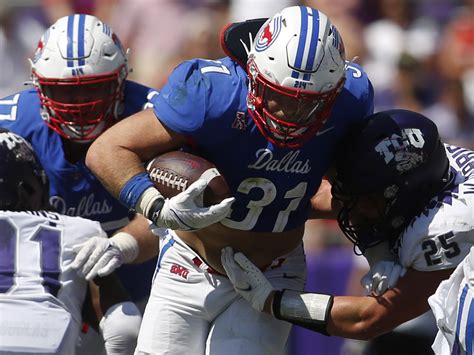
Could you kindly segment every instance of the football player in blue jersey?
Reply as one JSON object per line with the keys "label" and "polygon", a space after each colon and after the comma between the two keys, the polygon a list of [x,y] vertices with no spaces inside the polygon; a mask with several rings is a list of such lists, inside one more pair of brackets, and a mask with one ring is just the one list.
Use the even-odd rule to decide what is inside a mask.
{"label": "football player in blue jersey", "polygon": [[378,336],[432,308],[439,328],[438,335],[432,347],[436,354],[473,354],[474,324],[473,312],[474,296],[474,216],[474,151],[441,143],[435,124],[423,115],[407,110],[392,110],[374,114],[367,122],[348,142],[338,162],[336,178],[333,187],[333,196],[343,204],[338,217],[339,225],[348,238],[363,250],[388,240],[402,267],[408,270],[396,286],[380,295],[371,294],[365,297],[334,297],[330,295],[300,292],[290,289],[276,290],[257,267],[240,252],[233,254],[231,247],[222,250],[222,263],[236,289],[255,309],[264,310],[278,318],[322,333],[365,340]]}
{"label": "football player in blue jersey", "polygon": [[[112,194],[150,220],[158,227],[161,249],[151,295],[146,309],[137,347],[137,354],[154,353],[187,354],[191,348],[195,354],[283,354],[291,324],[278,321],[254,310],[233,289],[221,264],[221,249],[228,245],[246,253],[265,273],[276,287],[302,290],[305,282],[305,261],[302,242],[305,221],[318,213],[315,195],[349,129],[373,112],[373,92],[371,84],[361,67],[345,60],[343,42],[336,28],[322,11],[304,6],[294,6],[285,9],[263,22],[245,54],[246,59],[227,57],[216,60],[193,59],[179,64],[158,96],[152,97],[153,109],[143,111],[119,122],[97,139],[88,151],[86,163]],[[207,186],[205,181],[199,180],[188,190],[167,200],[152,184],[143,167],[144,162],[164,152],[186,146],[215,164],[230,186],[234,197],[208,207],[199,206],[194,197]],[[85,254],[98,265],[102,265],[102,256]],[[254,37],[244,31],[243,40]]]}
{"label": "football player in blue jersey", "polygon": [[[51,189],[50,203],[59,213],[101,221],[103,228],[110,236],[122,227],[126,227],[116,236],[126,244],[130,237],[150,233],[146,219],[139,215],[131,223],[129,210],[109,194],[84,163],[86,152],[92,141],[120,119],[142,110],[147,103],[147,97],[157,93],[149,88],[126,79],[129,72],[127,54],[116,35],[109,26],[93,16],[80,14],[62,17],[46,31],[39,41],[31,65],[32,83],[35,87],[14,94],[0,100],[0,125],[20,135],[29,141],[37,153],[49,177]],[[147,301],[155,262],[143,265],[131,266],[118,270],[125,285],[135,301]],[[151,253],[156,253],[158,239],[149,239]],[[109,242],[101,238],[102,246],[106,248]],[[134,254],[124,259],[133,260]],[[135,277],[138,272],[141,278]]]}
{"label": "football player in blue jersey", "polygon": [[94,283],[99,285],[97,304],[92,308],[91,298],[85,296],[89,284],[70,266],[75,256],[73,246],[95,236],[108,239],[98,222],[52,212],[48,200],[49,185],[46,174],[31,147],[21,136],[0,127],[0,312],[1,316],[0,333],[0,354],[52,354],[69,355],[76,354],[75,349],[78,344],[82,318],[88,315],[88,322],[101,331],[105,344],[106,354],[132,354],[135,347],[141,320],[141,313],[123,289],[115,274],[103,278],[95,278]]}

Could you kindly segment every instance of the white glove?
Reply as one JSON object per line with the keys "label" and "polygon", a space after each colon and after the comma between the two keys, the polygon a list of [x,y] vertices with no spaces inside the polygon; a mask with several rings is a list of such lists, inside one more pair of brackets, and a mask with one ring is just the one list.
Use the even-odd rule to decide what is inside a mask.
{"label": "white glove", "polygon": [[361,285],[366,289],[368,293],[372,293],[376,295],[381,295],[387,290],[396,286],[399,278],[404,276],[407,270],[399,264],[397,256],[392,253],[390,249],[390,245],[388,241],[385,241],[373,247],[369,248],[364,251],[364,255],[368,261],[370,268],[369,272],[361,278]]}
{"label": "white glove", "polygon": [[123,302],[114,305],[107,310],[99,324],[104,341],[105,350],[107,355],[120,355],[133,354],[135,349],[138,335],[142,318],[140,312],[134,303],[130,302]]}
{"label": "white glove", "polygon": [[73,251],[77,253],[76,257],[71,265],[73,269],[77,270],[78,274],[89,281],[93,279],[97,276],[105,276],[111,273],[124,263],[130,263],[138,256],[139,250],[138,244],[135,238],[129,234],[124,232],[120,232],[110,238],[98,237],[94,237],[83,243],[73,246]]}
{"label": "white glove", "polygon": [[244,254],[239,252],[234,254],[231,247],[224,247],[221,252],[221,261],[229,279],[233,284],[236,291],[251,304],[253,308],[259,311],[263,310],[266,301],[269,295],[274,289],[273,287],[263,274]]}
{"label": "white glove", "polygon": [[217,204],[206,207],[201,207],[202,201],[202,195],[208,183],[205,179],[201,178],[192,184],[184,191],[173,197],[165,200],[163,206],[159,212],[152,213],[151,219],[157,227],[168,228],[174,230],[183,230],[188,231],[201,229],[218,222],[225,218],[231,210],[231,206],[235,199],[234,197],[227,198]]}
{"label": "white glove", "polygon": [[366,289],[367,293],[372,293],[376,295],[382,295],[386,291],[391,288],[395,287],[400,277],[404,276],[407,270],[396,262],[392,261],[381,260],[376,263],[371,268],[368,273],[364,275],[361,279],[361,285]]}

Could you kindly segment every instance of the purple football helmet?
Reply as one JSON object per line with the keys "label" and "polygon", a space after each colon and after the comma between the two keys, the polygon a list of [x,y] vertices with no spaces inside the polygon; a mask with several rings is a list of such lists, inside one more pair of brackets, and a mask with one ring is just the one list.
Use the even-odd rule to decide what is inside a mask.
{"label": "purple football helmet", "polygon": [[339,156],[337,163],[337,175],[332,189],[333,197],[341,202],[342,208],[338,216],[338,223],[345,235],[363,251],[385,240],[394,241],[413,218],[422,211],[428,201],[444,189],[449,182],[451,176],[448,159],[443,144],[440,139],[436,125],[424,115],[410,111],[397,109],[377,113],[367,118],[363,126],[352,133],[348,142]]}
{"label": "purple football helmet", "polygon": [[45,172],[29,143],[18,135],[4,128],[0,128],[0,209],[14,211],[46,209],[48,205],[49,191],[49,183]]}

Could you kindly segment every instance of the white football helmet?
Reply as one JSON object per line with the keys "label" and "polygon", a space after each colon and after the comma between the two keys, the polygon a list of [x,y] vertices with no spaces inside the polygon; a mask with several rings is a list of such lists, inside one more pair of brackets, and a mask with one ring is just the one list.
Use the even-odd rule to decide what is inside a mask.
{"label": "white football helmet", "polygon": [[128,74],[127,54],[123,49],[119,39],[108,25],[91,15],[77,14],[63,17],[46,30],[40,40],[31,64],[32,80],[38,91],[41,102],[41,114],[48,126],[65,138],[83,143],[90,142],[113,124],[120,110],[123,99],[123,89],[125,80]]}
{"label": "white football helmet", "polygon": [[297,148],[311,138],[324,124],[329,116],[337,95],[342,90],[345,80],[345,57],[343,41],[337,30],[331,23],[326,15],[315,9],[303,6],[295,6],[286,8],[266,21],[259,31],[251,47],[247,67],[249,79],[249,89],[247,100],[249,111],[260,131],[271,142],[281,147]]}

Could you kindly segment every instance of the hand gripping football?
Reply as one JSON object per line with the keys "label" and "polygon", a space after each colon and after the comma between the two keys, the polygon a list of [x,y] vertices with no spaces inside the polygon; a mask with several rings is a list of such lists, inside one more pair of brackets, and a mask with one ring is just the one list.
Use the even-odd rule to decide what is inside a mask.
{"label": "hand gripping football", "polygon": [[202,176],[209,181],[208,185],[204,191],[203,198],[203,206],[209,206],[220,202],[224,199],[231,196],[230,188],[224,178],[213,164],[203,158],[186,152],[178,151],[170,151],[154,158],[146,164],[146,169],[151,180],[164,197],[168,198],[172,197],[185,190],[191,184],[197,180]]}

